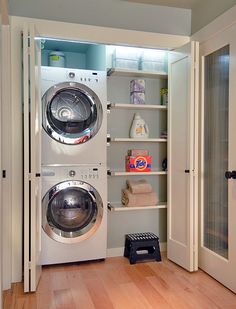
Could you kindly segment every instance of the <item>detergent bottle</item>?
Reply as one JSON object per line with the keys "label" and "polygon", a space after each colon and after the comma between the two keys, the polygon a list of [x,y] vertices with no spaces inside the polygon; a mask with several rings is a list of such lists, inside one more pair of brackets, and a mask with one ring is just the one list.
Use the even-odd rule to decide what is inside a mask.
{"label": "detergent bottle", "polygon": [[149,130],[147,125],[145,122],[138,113],[135,113],[134,116],[130,130],[130,134],[129,132],[131,138],[148,138],[149,134]]}

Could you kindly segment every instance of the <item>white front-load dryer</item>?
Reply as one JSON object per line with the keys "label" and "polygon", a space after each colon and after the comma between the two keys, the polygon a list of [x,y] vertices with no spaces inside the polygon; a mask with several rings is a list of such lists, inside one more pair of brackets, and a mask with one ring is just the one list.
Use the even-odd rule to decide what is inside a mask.
{"label": "white front-load dryer", "polygon": [[106,163],[107,111],[106,71],[97,71],[49,67],[42,67],[42,123],[43,127],[42,134],[42,165],[55,164],[75,164]]}
{"label": "white front-load dryer", "polygon": [[106,258],[107,238],[107,179],[105,166],[99,165],[78,165],[76,166],[47,166],[42,167],[42,235],[41,265],[76,262]]}

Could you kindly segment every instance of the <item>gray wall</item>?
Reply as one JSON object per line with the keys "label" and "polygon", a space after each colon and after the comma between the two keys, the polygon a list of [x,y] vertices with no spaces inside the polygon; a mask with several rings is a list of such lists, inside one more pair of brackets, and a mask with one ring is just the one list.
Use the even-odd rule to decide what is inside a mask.
{"label": "gray wall", "polygon": [[9,0],[9,9],[10,15],[36,18],[84,24],[99,26],[119,28],[133,30],[182,35],[190,35],[191,31],[191,10],[185,9],[181,9],[159,6],[136,3],[131,3],[119,0],[61,0]]}
{"label": "gray wall", "polygon": [[192,10],[192,34],[193,34],[212,21],[217,17],[232,7],[236,4],[236,0],[206,0],[202,1],[199,1]]}

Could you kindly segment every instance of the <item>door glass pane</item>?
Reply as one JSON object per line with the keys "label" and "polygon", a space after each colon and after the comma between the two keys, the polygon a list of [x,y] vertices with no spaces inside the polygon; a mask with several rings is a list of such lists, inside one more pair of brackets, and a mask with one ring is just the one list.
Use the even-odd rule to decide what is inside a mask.
{"label": "door glass pane", "polygon": [[95,107],[86,95],[76,89],[63,89],[58,93],[54,96],[48,108],[48,119],[52,126],[55,131],[59,133],[77,134],[83,132],[93,126],[96,121],[97,115]]}
{"label": "door glass pane", "polygon": [[96,203],[89,192],[81,188],[73,187],[62,190],[51,199],[48,206],[47,216],[47,220],[54,226],[63,231],[67,232],[71,232],[78,231],[82,229],[88,225],[96,218],[97,212],[97,207]]}
{"label": "door glass pane", "polygon": [[228,183],[225,177],[225,173],[228,169],[228,118],[229,96],[229,47],[228,45],[205,57],[205,97],[204,112],[205,116],[204,123],[204,208],[204,246],[209,249],[222,256],[228,259]]}

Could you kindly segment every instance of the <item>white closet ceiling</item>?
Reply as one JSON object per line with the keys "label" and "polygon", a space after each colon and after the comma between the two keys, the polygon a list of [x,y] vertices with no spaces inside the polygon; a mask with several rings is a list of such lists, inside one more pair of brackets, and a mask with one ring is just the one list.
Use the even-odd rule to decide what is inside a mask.
{"label": "white closet ceiling", "polygon": [[174,7],[181,8],[191,9],[198,3],[200,3],[204,1],[205,0],[124,0],[122,1],[133,2],[137,3],[150,4],[157,5]]}

